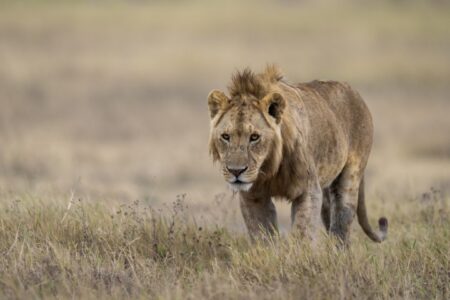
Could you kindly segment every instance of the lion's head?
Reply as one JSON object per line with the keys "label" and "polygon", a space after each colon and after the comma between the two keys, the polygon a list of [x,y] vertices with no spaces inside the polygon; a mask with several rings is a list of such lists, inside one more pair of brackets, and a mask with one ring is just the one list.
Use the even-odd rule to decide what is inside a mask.
{"label": "lion's head", "polygon": [[273,89],[272,84],[282,79],[280,73],[273,67],[268,67],[264,73],[256,75],[247,69],[242,72],[238,72],[232,77],[232,81],[229,87],[229,97],[219,90],[213,90],[208,97],[208,102],[211,120],[211,126],[209,148],[214,160],[220,162],[224,178],[235,191],[248,191],[257,180],[274,175],[278,169],[282,155],[282,142],[281,127],[283,114],[286,104],[280,93]]}

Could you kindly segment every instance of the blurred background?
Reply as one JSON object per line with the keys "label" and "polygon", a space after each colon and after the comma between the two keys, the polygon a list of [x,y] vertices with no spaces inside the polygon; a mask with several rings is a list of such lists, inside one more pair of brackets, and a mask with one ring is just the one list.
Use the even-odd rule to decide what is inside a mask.
{"label": "blurred background", "polygon": [[[347,81],[363,96],[372,112],[375,125],[375,142],[368,168],[368,205],[390,216],[395,213],[396,205],[430,189],[450,190],[450,4],[446,1],[288,1],[41,1],[12,1],[0,1],[0,192],[9,200],[18,194],[69,200],[71,190],[80,199],[110,203],[127,203],[137,199],[154,207],[169,205],[181,197],[194,215],[219,220],[232,216],[241,222],[237,199],[227,189],[218,169],[208,156],[209,119],[206,100],[209,91],[216,88],[225,89],[232,72],[248,66],[258,71],[268,63],[278,63],[290,82],[309,81],[314,79]],[[282,224],[288,225],[288,205],[279,203]]]}

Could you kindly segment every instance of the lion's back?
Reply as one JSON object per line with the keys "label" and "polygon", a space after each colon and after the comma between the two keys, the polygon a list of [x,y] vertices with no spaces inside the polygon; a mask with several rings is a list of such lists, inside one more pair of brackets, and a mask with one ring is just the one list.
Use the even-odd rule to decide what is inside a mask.
{"label": "lion's back", "polygon": [[[305,83],[301,83],[296,86],[302,93],[305,97],[305,103],[311,112],[310,118],[315,125],[311,126],[318,131],[311,133],[315,136],[319,136],[315,151],[318,151],[317,158],[324,154],[320,149],[325,144],[330,144],[329,139],[338,139],[332,143],[338,148],[334,151],[342,151],[362,161],[367,161],[371,149],[373,136],[373,130],[372,117],[366,104],[359,94],[346,83],[335,81],[320,81],[317,80]],[[345,135],[345,139],[339,138],[341,132]],[[316,108],[321,106],[321,110]]]}
{"label": "lion's back", "polygon": [[327,105],[336,117],[339,124],[348,134],[351,141],[357,141],[357,143],[352,146],[358,147],[362,144],[369,148],[371,147],[373,131],[372,118],[369,110],[366,104],[358,92],[353,89],[350,85],[344,82],[332,81],[323,81],[315,80],[310,82],[299,84],[297,88],[305,87],[316,92]]}

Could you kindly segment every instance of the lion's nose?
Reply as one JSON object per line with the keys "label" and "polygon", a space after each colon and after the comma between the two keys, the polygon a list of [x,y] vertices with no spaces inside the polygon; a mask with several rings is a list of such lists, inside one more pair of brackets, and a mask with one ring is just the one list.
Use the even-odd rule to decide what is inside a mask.
{"label": "lion's nose", "polygon": [[227,167],[227,170],[236,177],[237,177],[248,169],[247,165],[246,167],[239,168],[238,166],[238,168],[232,167],[234,168]]}

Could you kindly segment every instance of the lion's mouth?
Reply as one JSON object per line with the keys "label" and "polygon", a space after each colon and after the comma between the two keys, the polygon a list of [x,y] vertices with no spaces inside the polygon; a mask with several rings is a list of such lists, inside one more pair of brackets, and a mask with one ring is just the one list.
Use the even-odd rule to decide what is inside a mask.
{"label": "lion's mouth", "polygon": [[230,187],[235,191],[249,191],[253,184],[251,183],[245,182],[238,179],[236,179],[236,180],[230,183]]}

